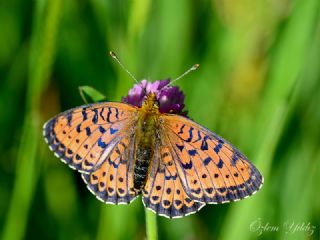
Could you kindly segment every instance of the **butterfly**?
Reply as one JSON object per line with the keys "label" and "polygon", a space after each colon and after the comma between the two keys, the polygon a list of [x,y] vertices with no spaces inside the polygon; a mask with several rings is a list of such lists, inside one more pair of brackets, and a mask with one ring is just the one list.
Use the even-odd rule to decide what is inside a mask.
{"label": "butterfly", "polygon": [[206,204],[217,204],[240,200],[253,194],[259,190],[264,182],[262,176],[254,165],[238,150],[224,139],[181,114],[184,99],[176,87],[168,87],[168,81],[159,81],[152,84],[142,80],[141,85],[135,85],[128,97],[121,102],[107,102],[90,104],[74,108],[59,114],[48,121],[43,128],[43,133],[45,140],[54,154],[70,167],[80,172],[89,190],[102,202],[112,204],[128,204],[141,195],[144,206],[159,215],[171,218],[179,218],[197,212]]}

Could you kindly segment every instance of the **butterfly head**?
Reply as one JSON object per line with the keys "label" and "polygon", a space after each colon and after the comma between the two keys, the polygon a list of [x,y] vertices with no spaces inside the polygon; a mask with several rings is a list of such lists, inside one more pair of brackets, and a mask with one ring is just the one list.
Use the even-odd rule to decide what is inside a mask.
{"label": "butterfly head", "polygon": [[182,91],[177,86],[173,86],[169,85],[170,81],[169,78],[165,80],[158,80],[152,83],[147,81],[148,80],[143,80],[139,83],[134,85],[132,89],[130,89],[128,95],[122,98],[122,102],[127,103],[139,107],[149,108],[149,109],[153,108],[157,109],[161,113],[173,113],[182,115],[186,115],[186,112],[183,111],[184,106],[184,95]]}

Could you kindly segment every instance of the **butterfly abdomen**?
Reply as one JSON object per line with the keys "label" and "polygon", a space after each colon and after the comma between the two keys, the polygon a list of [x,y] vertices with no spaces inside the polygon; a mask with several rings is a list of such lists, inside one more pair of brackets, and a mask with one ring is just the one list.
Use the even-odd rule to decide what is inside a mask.
{"label": "butterfly abdomen", "polygon": [[148,173],[148,171],[154,152],[154,148],[156,129],[155,124],[156,126],[156,118],[154,114],[146,114],[139,119],[138,126],[136,132],[136,144],[134,172],[134,188],[140,191],[144,187]]}
{"label": "butterfly abdomen", "polygon": [[134,168],[134,188],[138,190],[140,190],[144,187],[146,180],[147,175],[148,173],[148,169],[150,164],[150,160],[153,154],[151,148],[142,148],[141,146],[139,147],[138,148],[136,154],[136,162]]}

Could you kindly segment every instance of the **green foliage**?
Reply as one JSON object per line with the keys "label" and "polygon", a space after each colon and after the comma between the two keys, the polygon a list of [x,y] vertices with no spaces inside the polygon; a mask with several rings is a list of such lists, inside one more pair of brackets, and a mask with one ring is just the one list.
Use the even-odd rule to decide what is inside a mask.
{"label": "green foliage", "polygon": [[89,103],[88,102],[85,96],[86,95],[87,95],[95,102],[101,101],[106,99],[106,97],[101,93],[97,90],[89,86],[80,86],[79,89],[80,96],[81,96],[85,103]]}
{"label": "green foliage", "polygon": [[[158,239],[318,239],[320,235],[320,194],[317,190],[320,177],[320,107],[320,2],[316,0],[294,1],[265,1],[241,0],[230,3],[225,1],[149,1],[110,1],[66,1],[56,0],[26,1],[13,0],[0,2],[0,110],[0,151],[0,239],[9,239],[141,239],[154,236],[157,219]],[[147,223],[140,197],[128,206],[103,205],[87,190],[79,175],[60,162],[48,149],[41,136],[43,123],[59,112],[83,104],[77,87],[82,86],[83,93],[96,101],[102,101],[105,94],[108,101],[120,101],[134,83],[113,59],[105,53],[114,50],[127,68],[139,79],[145,78],[152,80],[178,76],[189,67],[196,63],[201,64],[199,69],[175,83],[183,89],[186,95],[186,106],[191,118],[227,139],[244,152],[265,176],[265,183],[261,190],[251,198],[231,204],[206,206],[198,213],[181,219],[171,220],[159,217],[155,218],[153,213],[147,212]]]}

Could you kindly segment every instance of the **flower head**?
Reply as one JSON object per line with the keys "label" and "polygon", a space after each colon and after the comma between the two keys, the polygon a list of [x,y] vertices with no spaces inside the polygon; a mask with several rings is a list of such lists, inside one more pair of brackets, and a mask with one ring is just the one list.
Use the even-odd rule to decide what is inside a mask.
{"label": "flower head", "polygon": [[174,113],[184,115],[187,113],[183,112],[184,105],[184,95],[182,91],[176,86],[170,86],[168,85],[171,80],[167,79],[165,80],[158,80],[152,83],[146,80],[142,80],[139,84],[134,84],[133,88],[129,89],[128,96],[122,98],[122,102],[127,103],[141,108],[143,102],[146,98],[149,93],[155,93],[157,100],[159,104],[159,111],[162,113]]}

